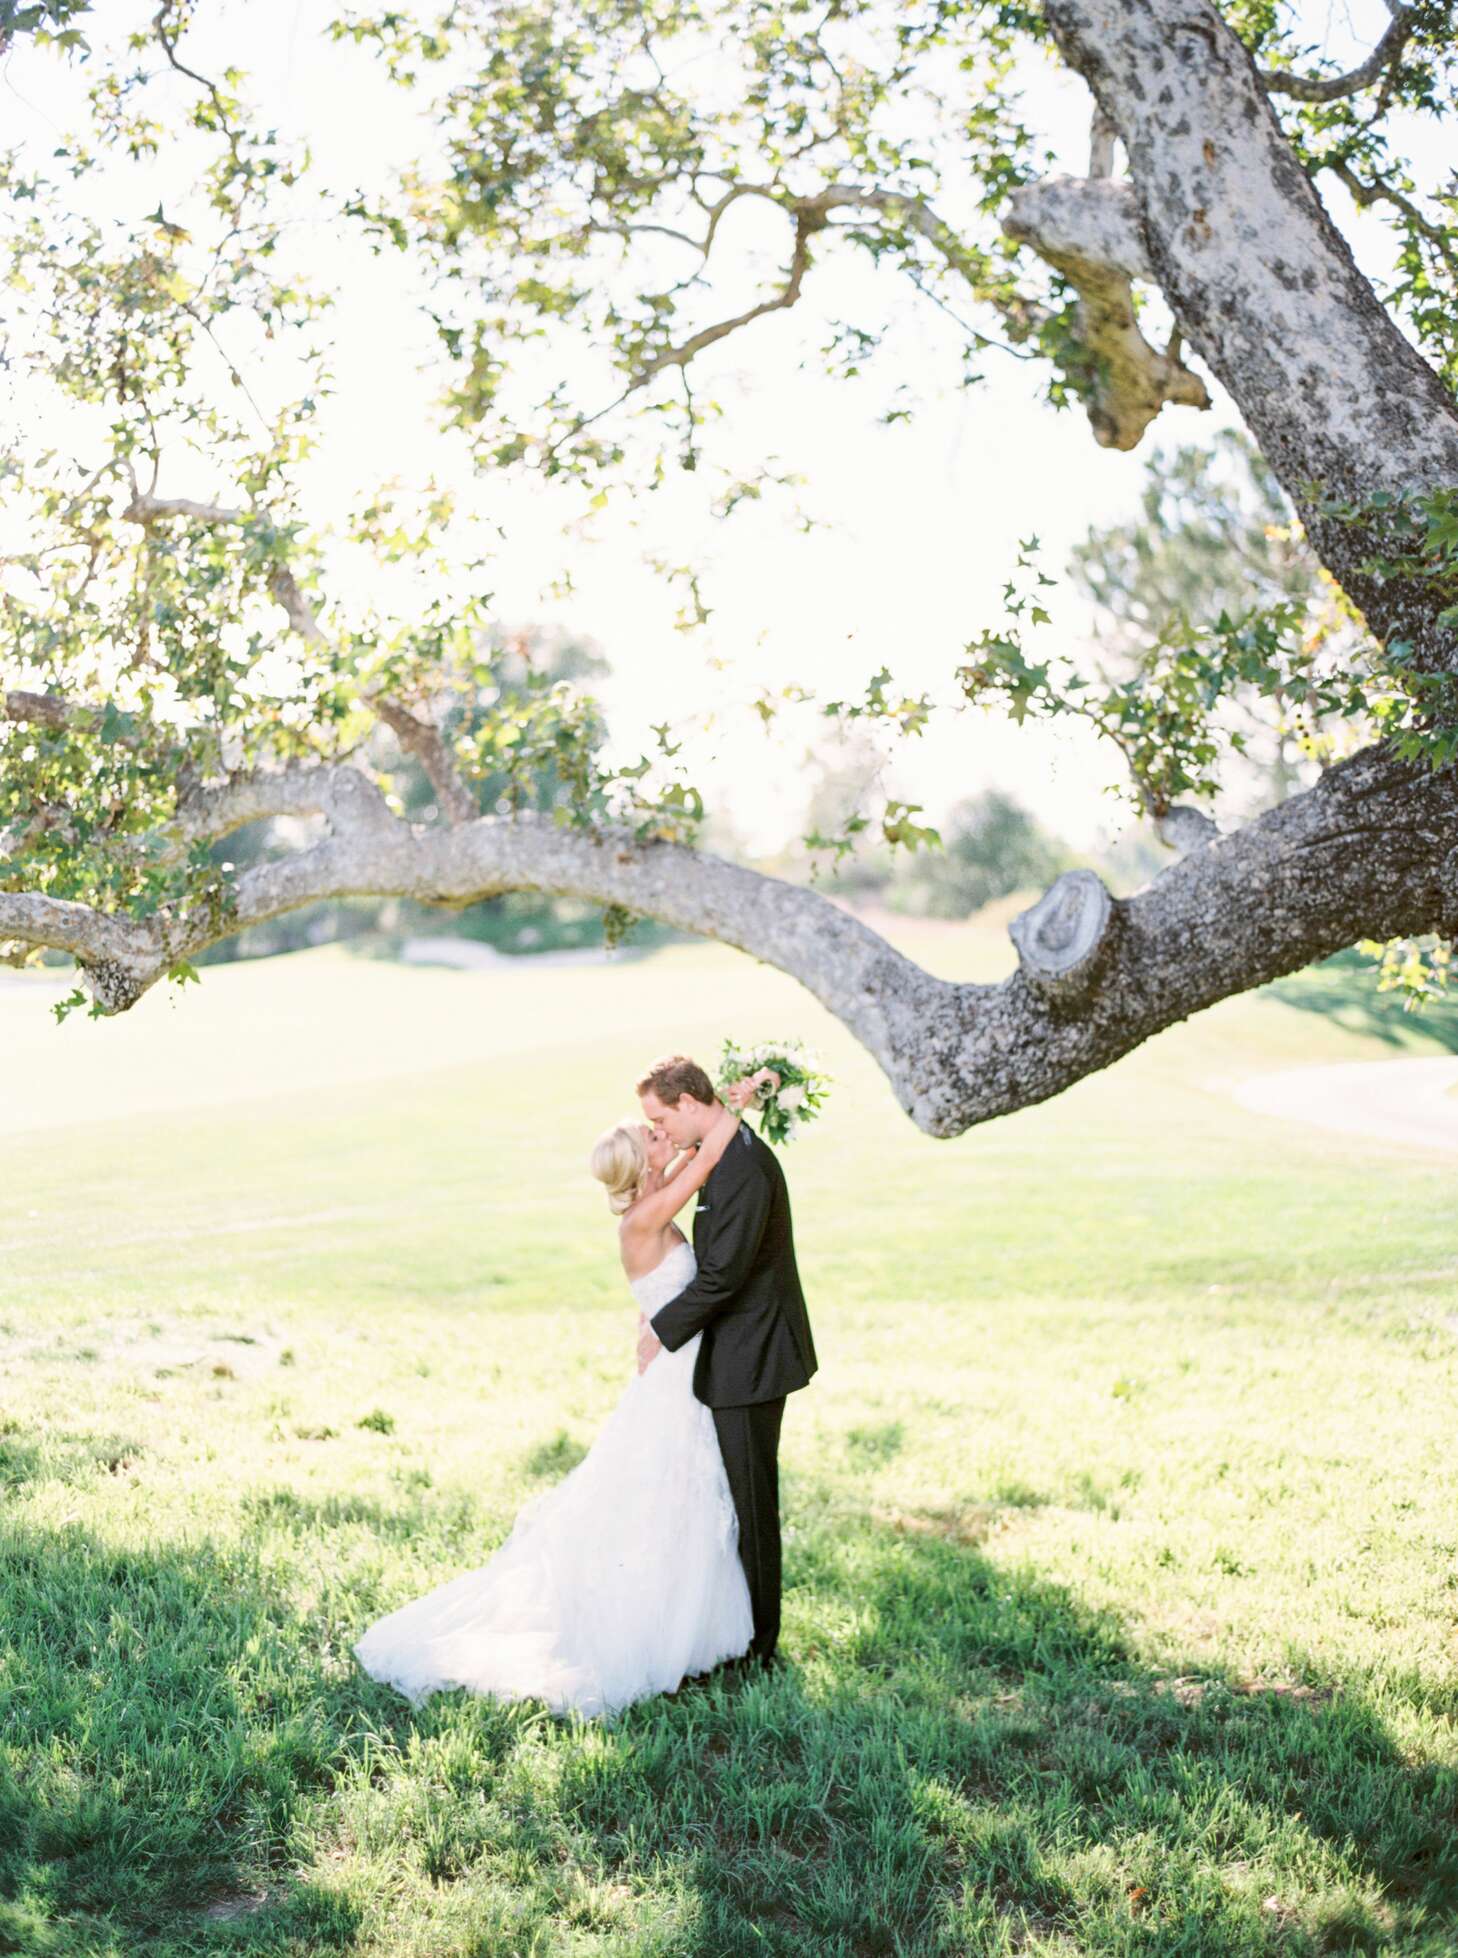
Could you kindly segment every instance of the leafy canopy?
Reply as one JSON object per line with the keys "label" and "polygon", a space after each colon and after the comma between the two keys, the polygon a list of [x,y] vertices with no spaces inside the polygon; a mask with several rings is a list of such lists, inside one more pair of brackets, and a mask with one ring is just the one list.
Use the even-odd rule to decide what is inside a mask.
{"label": "leafy canopy", "polygon": [[[692,476],[720,517],[794,484],[780,458],[736,454],[733,412],[715,396],[717,348],[752,359],[762,321],[798,306],[816,318],[828,372],[879,376],[884,419],[917,411],[897,333],[905,287],[948,326],[957,382],[971,387],[1007,357],[1038,364],[1054,408],[1086,398],[1093,375],[1065,280],[999,230],[1008,193],[1058,162],[1021,101],[1020,63],[1054,58],[1037,9],[975,0],[551,0],[459,0],[445,9],[346,10],[329,32],[373,52],[421,110],[421,157],[384,195],[332,180],[306,150],[272,130],[237,68],[206,74],[190,60],[187,0],[137,6],[121,35],[82,4],[6,4],[0,38],[85,68],[86,122],[42,168],[15,152],[3,162],[15,436],[6,446],[3,604],[9,718],[0,718],[0,884],[119,911],[229,914],[229,871],[179,821],[200,786],[263,769],[360,755],[386,699],[423,714],[441,697],[453,760],[469,779],[504,783],[496,808],[549,764],[573,791],[553,805],[564,822],[629,821],[640,835],[693,838],[703,805],[668,726],[626,767],[603,763],[593,702],[569,682],[516,690],[492,712],[490,565],[497,527],[437,481],[367,484],[345,519],[321,522],[303,488],[331,381],[330,291],[309,264],[304,215],[352,220],[378,251],[400,254],[425,296],[436,344],[441,445],[466,453],[491,491],[531,473],[556,483],[573,515]],[[1049,582],[1030,543],[1013,569],[1005,624],[973,633],[947,704],[1089,718],[1125,757],[1131,794],[1152,814],[1216,790],[1227,751],[1218,707],[1244,689],[1310,718],[1367,725],[1435,764],[1452,758],[1457,720],[1442,683],[1412,671],[1397,643],[1336,662],[1303,597],[1282,593],[1173,627],[1112,682],[1047,643]],[[1441,373],[1458,379],[1458,206],[1451,183],[1422,184],[1400,141],[1413,116],[1452,119],[1457,68],[1450,6],[1419,0],[1381,71],[1349,88],[1312,46],[1300,10],[1240,0],[1225,12],[1265,70],[1298,158],[1390,224],[1394,255],[1384,298]],[[1458,489],[1397,500],[1403,558],[1458,603]],[[818,711],[912,738],[935,704],[903,693],[888,667]],[[855,320],[816,314],[817,269],[838,253],[870,263],[881,311]],[[150,209],[118,188],[173,150],[191,165]],[[914,803],[888,802],[879,833],[906,848],[936,843]],[[695,566],[664,565],[688,587],[687,628],[708,616]],[[820,845],[836,854],[868,825],[860,816]],[[800,689],[758,702],[767,727]]]}

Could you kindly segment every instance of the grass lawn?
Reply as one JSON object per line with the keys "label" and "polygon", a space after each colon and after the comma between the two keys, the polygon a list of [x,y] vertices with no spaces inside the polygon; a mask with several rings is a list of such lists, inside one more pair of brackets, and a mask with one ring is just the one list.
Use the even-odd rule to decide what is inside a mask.
{"label": "grass lawn", "polygon": [[[915,1133],[871,1064],[791,981],[721,949],[686,945],[637,961],[471,973],[391,967],[330,949],[208,971],[200,989],[151,996],[121,1023],[51,1022],[49,978],[0,989],[0,1950],[49,1958],[377,1952],[395,1958],[796,1958],[893,1954],[1451,1954],[1458,1949],[1458,1458],[1458,1258],[1452,1160],[1244,1113],[1225,1091],[1243,1073],[1453,1046],[1453,1017],[1414,1026],[1333,968],[1206,1014],[1048,1104],[947,1143]],[[635,1314],[585,1152],[655,1053],[789,1031],[820,1042],[839,1078],[828,1117],[788,1151],[800,1260],[823,1366],[785,1414],[786,1670],[763,1682],[688,1688],[603,1726],[451,1694],[418,1712],[359,1673],[348,1647],[371,1618],[488,1557],[524,1497],[575,1463],[630,1371]],[[993,933],[905,927],[903,942],[941,971],[991,977],[1009,956]]]}

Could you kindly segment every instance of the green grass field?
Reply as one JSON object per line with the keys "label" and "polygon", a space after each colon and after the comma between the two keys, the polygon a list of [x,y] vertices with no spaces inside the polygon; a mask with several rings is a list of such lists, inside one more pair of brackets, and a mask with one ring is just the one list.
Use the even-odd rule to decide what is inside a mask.
{"label": "green grass field", "polygon": [[[467,973],[394,967],[331,950],[209,971],[201,988],[150,997],[121,1023],[51,1022],[49,978],[0,989],[0,1950],[53,1958],[360,1952],[403,1958],[795,1958],[897,1954],[1452,1954],[1458,1947],[1457,1261],[1453,1160],[1245,1114],[1225,1091],[1243,1073],[1452,1044],[1452,1017],[1415,1027],[1331,971],[1213,1011],[1052,1102],[949,1143],[916,1134],[871,1064],[793,983],[721,949],[686,945],[635,962]],[[839,1077],[828,1117],[788,1152],[800,1260],[823,1366],[785,1415],[786,1671],[754,1684],[693,1686],[602,1727],[451,1694],[420,1711],[359,1675],[348,1646],[372,1617],[488,1557],[524,1496],[576,1462],[631,1369],[634,1313],[585,1151],[655,1053],[783,1032],[818,1040]],[[1009,954],[989,932],[905,928],[904,942],[941,971],[988,977]]]}

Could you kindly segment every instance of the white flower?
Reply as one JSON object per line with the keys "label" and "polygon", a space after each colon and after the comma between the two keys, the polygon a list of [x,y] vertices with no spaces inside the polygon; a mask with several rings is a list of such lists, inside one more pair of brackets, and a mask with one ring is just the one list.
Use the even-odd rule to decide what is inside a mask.
{"label": "white flower", "polygon": [[804,1100],[805,1092],[804,1085],[792,1084],[780,1091],[778,1095],[779,1106],[786,1111],[792,1111],[798,1108]]}

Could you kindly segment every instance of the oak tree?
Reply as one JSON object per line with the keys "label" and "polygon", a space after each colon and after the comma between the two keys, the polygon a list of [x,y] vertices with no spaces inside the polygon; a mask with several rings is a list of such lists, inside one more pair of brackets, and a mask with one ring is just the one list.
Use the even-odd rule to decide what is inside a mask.
{"label": "oak tree", "polygon": [[[1049,1096],[1188,1014],[1360,940],[1411,941],[1458,932],[1458,305],[1458,183],[1423,181],[1400,147],[1414,116],[1454,120],[1453,6],[1396,3],[1369,53],[1344,69],[1304,45],[1300,15],[1272,0],[1043,0],[1043,5],[928,0],[472,0],[341,14],[334,35],[372,50],[423,113],[423,161],[382,196],[320,182],[319,166],[272,131],[240,72],[197,65],[185,0],[147,1],[126,44],[104,43],[87,7],[61,1],[4,10],[12,60],[85,63],[90,127],[40,170],[16,153],[5,164],[10,370],[50,412],[8,441],[0,739],[0,951],[69,953],[96,1011],[117,1013],[240,927],[322,900],[383,893],[454,905],[517,889],[576,896],[718,938],[794,974],[868,1047],[912,1119],[940,1137]],[[723,516],[776,488],[777,464],[732,455],[727,417],[695,388],[706,354],[776,312],[817,306],[817,267],[861,253],[956,323],[968,387],[994,385],[997,360],[1037,362],[1051,406],[1084,414],[1093,443],[1128,450],[1168,409],[1200,411],[1222,385],[1355,629],[1313,636],[1304,605],[1269,589],[1171,636],[1105,686],[1058,640],[1032,544],[1010,570],[1007,617],[973,637],[955,677],[965,700],[1092,719],[1177,856],[1145,889],[1117,901],[1090,870],[1066,872],[1012,928],[1018,968],[997,986],[936,979],[819,890],[778,881],[695,847],[703,805],[666,726],[632,767],[602,761],[591,700],[564,683],[491,699],[483,550],[447,489],[369,487],[343,526],[318,523],[300,488],[328,377],[330,298],[290,245],[301,197],[317,194],[422,283],[444,383],[440,433],[490,478],[544,477],[583,501],[702,487]],[[1309,785],[1222,834],[1205,813],[1226,757],[1220,704],[1240,691],[1361,732]],[[1019,63],[1056,58],[1086,86],[1090,134],[1084,173],[1054,176],[1019,103]],[[185,134],[209,159],[175,204],[121,216],[95,189]],[[892,662],[818,707],[842,724],[916,730],[930,706],[897,686]],[[317,819],[311,841],[231,870],[213,846],[246,825],[280,814]],[[892,358],[876,322],[825,321],[824,359],[833,373]],[[1394,267],[1380,292],[1358,266],[1340,219],[1359,208],[1390,226]],[[432,805],[406,810],[381,759],[380,730],[429,777]],[[742,217],[774,226],[781,270],[757,290],[745,267]],[[926,841],[911,804],[880,811],[888,840]],[[546,814],[524,792],[547,765],[571,793]],[[690,566],[681,574],[691,621],[704,602]]]}

